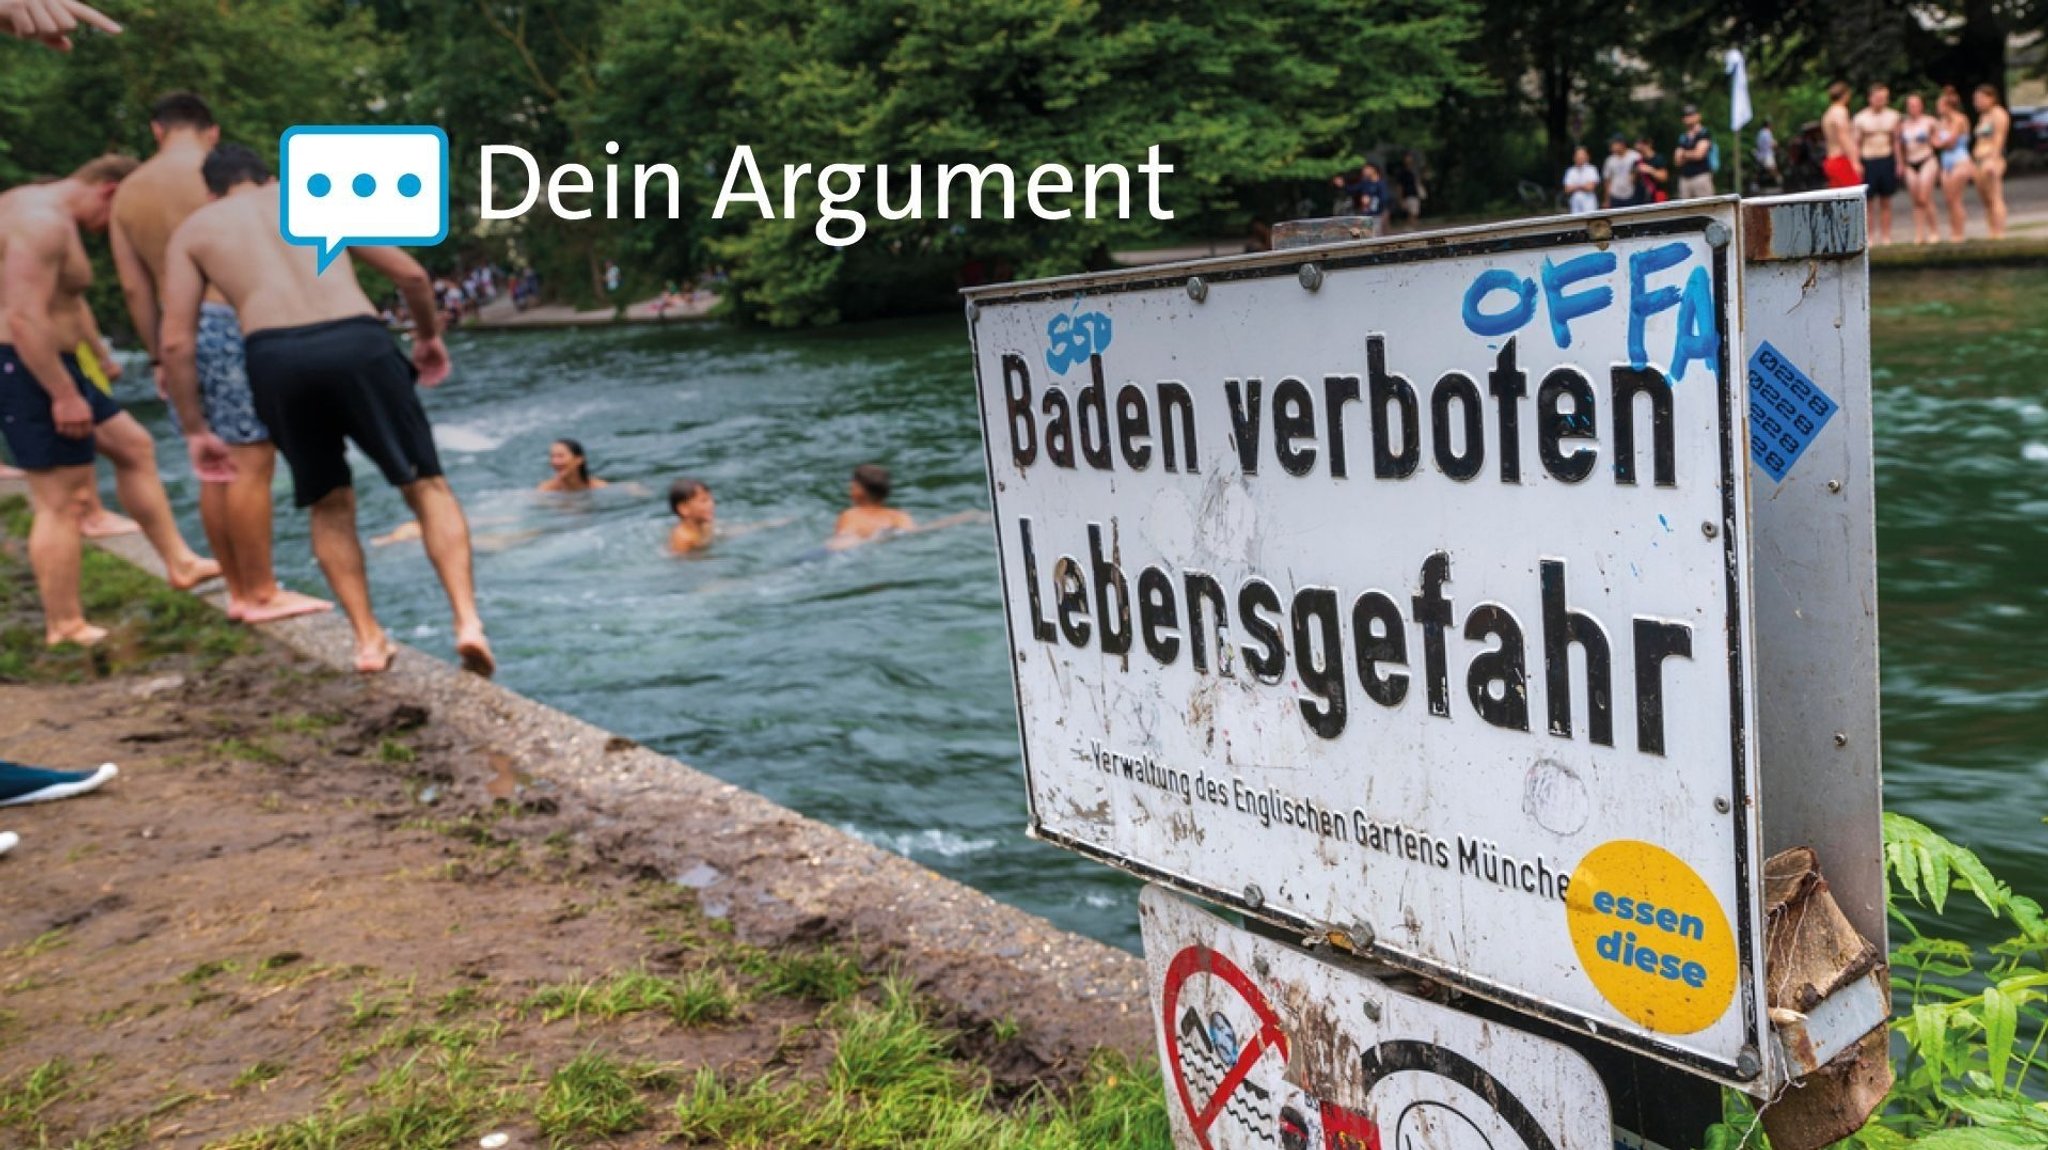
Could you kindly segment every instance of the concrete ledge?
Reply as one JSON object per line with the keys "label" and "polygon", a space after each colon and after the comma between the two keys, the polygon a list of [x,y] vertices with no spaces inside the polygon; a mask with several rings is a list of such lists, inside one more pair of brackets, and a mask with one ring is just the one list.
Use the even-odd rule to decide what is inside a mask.
{"label": "concrete ledge", "polygon": [[[592,845],[606,862],[695,887],[705,908],[729,916],[739,937],[755,943],[834,942],[858,949],[868,961],[895,966],[966,1024],[1016,1021],[1024,1048],[1049,1071],[1076,1067],[1100,1046],[1143,1055],[1153,1046],[1142,959],[1077,935],[814,820],[411,648],[404,648],[384,681],[393,694],[431,707],[435,716],[480,743],[512,757],[520,773],[552,784],[552,797],[590,813]],[[352,668],[350,633],[338,612],[260,627],[265,636],[331,669]],[[163,568],[140,536],[102,541],[101,547],[161,577]],[[0,495],[23,492],[20,483],[0,482]]]}
{"label": "concrete ledge", "polygon": [[1872,247],[1869,254],[1873,270],[1932,269],[1952,269],[1986,267],[2048,267],[2048,236],[2027,236],[1997,240],[1969,240],[1959,243],[1923,244],[1894,244]]}

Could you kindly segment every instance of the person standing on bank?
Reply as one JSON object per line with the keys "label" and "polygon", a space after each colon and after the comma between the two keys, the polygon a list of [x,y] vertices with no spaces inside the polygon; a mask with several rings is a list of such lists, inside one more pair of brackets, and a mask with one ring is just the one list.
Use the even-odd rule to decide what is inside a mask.
{"label": "person standing on bank", "polygon": [[1892,243],[1892,201],[1899,187],[1897,140],[1901,117],[1897,110],[1889,107],[1889,88],[1882,83],[1871,85],[1868,94],[1868,106],[1853,117],[1852,126],[1860,165],[1876,224],[1874,244]]}
{"label": "person standing on bank", "polygon": [[1636,167],[1640,155],[1629,148],[1625,135],[1616,132],[1610,139],[1610,155],[1604,159],[1602,165],[1604,206],[1611,209],[1631,206],[1641,201],[1637,198]]}
{"label": "person standing on bank", "polygon": [[0,193],[0,429],[16,462],[27,474],[34,515],[28,549],[45,615],[46,643],[92,646],[107,635],[84,618],[79,583],[82,549],[81,521],[93,483],[96,451],[111,460],[123,509],[136,520],[163,561],[172,587],[186,591],[219,574],[219,565],[194,553],[179,531],[158,472],[153,439],[141,425],[87,379],[73,351],[86,339],[85,297],[93,275],[80,230],[105,231],[117,186],[138,164],[129,156],[107,155],[91,161],[66,178]]}
{"label": "person standing on bank", "polygon": [[1563,176],[1563,190],[1566,194],[1569,213],[1575,215],[1591,214],[1599,209],[1600,172],[1591,164],[1588,150],[1581,145],[1574,150],[1573,164]]}
{"label": "person standing on bank", "polygon": [[1635,168],[1637,191],[1636,202],[1640,204],[1666,203],[1670,198],[1668,191],[1671,183],[1671,173],[1669,162],[1657,152],[1654,141],[1646,132],[1638,141],[1635,149],[1638,159]]}
{"label": "person standing on bank", "polygon": [[1949,242],[1962,242],[1966,234],[1965,191],[1975,180],[1975,168],[1971,153],[1971,122],[1962,109],[1961,97],[1953,86],[1945,86],[1937,100],[1937,123],[1933,142],[1939,154],[1941,188],[1947,205],[1951,233]]}
{"label": "person standing on bank", "polygon": [[2006,161],[2005,157],[2011,122],[2009,112],[2001,105],[1997,88],[1984,83],[1974,91],[1973,100],[1977,113],[1972,154],[1976,171],[1978,193],[1985,207],[1989,234],[1992,239],[2004,238],[2007,210],[2003,190]]}
{"label": "person standing on bank", "polygon": [[[215,292],[202,305],[196,353],[200,395],[209,428],[226,443],[236,465],[232,482],[200,481],[200,520],[227,584],[229,618],[258,624],[331,609],[331,603],[280,588],[272,564],[274,447],[256,411],[246,372],[242,339],[234,313]],[[164,96],[152,107],[151,126],[158,151],[126,179],[115,195],[109,237],[133,326],[154,362],[158,360],[159,292],[170,237],[184,220],[209,202],[200,167],[218,140],[219,130],[207,105],[196,95],[180,92]]]}
{"label": "person standing on bank", "polygon": [[1827,92],[1830,103],[1821,120],[1826,150],[1823,170],[1830,188],[1851,188],[1863,182],[1863,169],[1858,157],[1853,121],[1848,105],[1852,90],[1846,82],[1838,80],[1830,84]]}
{"label": "person standing on bank", "polygon": [[[354,631],[356,669],[367,674],[386,671],[397,651],[373,613],[345,447],[353,442],[401,492],[421,526],[422,539],[453,609],[456,651],[465,670],[489,676],[496,664],[475,604],[470,533],[462,507],[445,479],[416,386],[435,387],[448,376],[449,358],[439,334],[431,280],[416,261],[396,248],[365,246],[342,253],[322,275],[313,250],[287,244],[279,234],[279,190],[264,161],[246,147],[229,144],[213,150],[201,170],[214,201],[190,216],[171,238],[166,257],[161,347],[167,382],[197,473],[220,482],[233,477],[234,456],[208,425],[198,392],[196,353],[202,302],[210,284],[236,309],[245,340],[249,376],[259,413],[290,467],[298,506],[310,509],[314,552]],[[411,363],[401,354],[355,277],[351,254],[390,279],[407,299],[415,319]]]}
{"label": "person standing on bank", "polygon": [[1916,93],[1905,98],[1905,113],[1898,127],[1899,158],[1904,166],[1904,180],[1910,197],[1915,244],[1938,242],[1939,229],[1934,202],[1935,190],[1939,175],[1939,156],[1933,141],[1938,122],[1927,113],[1923,97]]}
{"label": "person standing on bank", "polygon": [[1770,119],[1763,119],[1756,134],[1754,154],[1758,169],[1758,186],[1767,189],[1778,189],[1783,182],[1778,169],[1777,144]]}
{"label": "person standing on bank", "polygon": [[1681,199],[1707,198],[1715,195],[1713,163],[1714,142],[1709,131],[1705,128],[1698,107],[1687,104],[1683,110],[1683,127],[1674,156],[1678,176],[1676,196]]}

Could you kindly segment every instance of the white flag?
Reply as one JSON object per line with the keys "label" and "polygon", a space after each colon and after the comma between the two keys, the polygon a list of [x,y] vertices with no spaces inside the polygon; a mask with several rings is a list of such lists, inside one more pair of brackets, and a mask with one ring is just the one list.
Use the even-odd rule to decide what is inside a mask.
{"label": "white flag", "polygon": [[1753,117],[1746,75],[1746,66],[1741,50],[1729,48],[1725,57],[1725,70],[1731,77],[1731,129],[1739,132]]}

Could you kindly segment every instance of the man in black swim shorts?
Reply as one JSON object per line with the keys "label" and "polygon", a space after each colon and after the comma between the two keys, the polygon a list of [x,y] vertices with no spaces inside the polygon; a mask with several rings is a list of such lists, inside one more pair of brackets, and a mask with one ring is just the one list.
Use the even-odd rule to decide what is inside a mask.
{"label": "man in black swim shorts", "polygon": [[1901,114],[1889,105],[1889,90],[1885,84],[1873,84],[1868,91],[1869,104],[1852,118],[1852,126],[1872,213],[1871,241],[1877,244],[1891,243],[1893,198],[1900,188],[1897,142]]}
{"label": "man in black swim shorts", "polygon": [[346,446],[353,442],[403,494],[421,526],[423,542],[448,595],[454,616],[455,648],[465,669],[488,676],[496,667],[475,602],[470,534],[462,509],[445,478],[415,385],[436,386],[449,374],[429,278],[417,262],[396,248],[356,247],[353,253],[399,286],[416,320],[412,358],[403,356],[358,284],[347,252],[321,274],[312,249],[287,244],[279,234],[279,191],[264,162],[246,147],[229,144],[213,150],[201,170],[214,200],[181,223],[167,247],[161,349],[167,385],[176,404],[196,471],[204,481],[225,481],[235,470],[228,447],[210,427],[199,396],[195,359],[203,293],[210,284],[234,307],[245,336],[247,370],[259,415],[290,467],[298,506],[310,509],[314,551],[355,632],[357,670],[370,674],[386,670],[397,650],[372,612]]}

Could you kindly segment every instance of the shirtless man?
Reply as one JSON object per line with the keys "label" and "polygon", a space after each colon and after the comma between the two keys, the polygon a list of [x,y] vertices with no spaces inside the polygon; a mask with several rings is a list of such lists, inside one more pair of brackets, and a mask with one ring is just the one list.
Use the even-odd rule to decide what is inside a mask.
{"label": "shirtless man", "polygon": [[94,481],[95,452],[105,454],[114,466],[119,499],[163,559],[171,585],[186,590],[219,574],[218,565],[194,554],[179,532],[157,470],[153,439],[141,425],[86,379],[72,350],[88,337],[83,298],[93,278],[80,229],[105,230],[117,184],[137,166],[132,158],[112,154],[93,160],[65,179],[0,193],[0,428],[18,465],[27,472],[34,515],[29,551],[45,614],[46,643],[97,644],[107,632],[85,621],[80,596],[81,522]]}
{"label": "shirtless man", "polygon": [[1830,189],[1854,187],[1862,182],[1863,174],[1848,103],[1852,90],[1846,82],[1836,81],[1827,89],[1830,104],[1821,121],[1825,141],[1826,155],[1823,167]]}
{"label": "shirtless man", "polygon": [[1853,117],[1852,128],[1856,143],[1856,150],[1869,198],[1875,209],[1877,232],[1874,243],[1890,244],[1892,229],[1892,201],[1900,186],[1898,163],[1898,136],[1902,117],[1898,110],[1889,107],[1889,88],[1882,83],[1871,85],[1868,94],[1868,106]]}
{"label": "shirtless man", "polygon": [[416,261],[395,248],[357,247],[352,253],[391,280],[410,303],[416,324],[409,366],[359,285],[347,253],[321,275],[312,250],[287,244],[279,233],[279,189],[262,159],[245,147],[225,144],[206,157],[201,174],[215,201],[191,214],[172,236],[165,257],[160,347],[167,386],[178,412],[195,470],[203,480],[228,481],[236,468],[233,452],[210,427],[199,393],[196,359],[203,299],[210,284],[235,308],[244,337],[248,372],[259,414],[292,472],[297,506],[310,509],[314,552],[354,631],[356,669],[367,674],[387,670],[397,650],[372,611],[346,446],[353,441],[403,495],[421,525],[424,545],[451,602],[458,655],[465,669],[486,676],[496,667],[475,602],[470,534],[463,510],[445,479],[414,384],[436,387],[450,372],[429,277]]}
{"label": "shirtless man", "polygon": [[[332,608],[328,602],[282,589],[275,578],[272,560],[272,486],[276,452],[256,412],[245,366],[242,339],[234,312],[216,292],[209,292],[201,311],[196,352],[200,396],[209,428],[227,444],[234,463],[234,480],[224,483],[200,479],[200,520],[227,585],[229,618],[257,624]],[[179,224],[210,201],[200,167],[218,141],[219,130],[206,104],[195,95],[175,92],[156,101],[150,120],[158,151],[123,182],[115,196],[109,236],[133,326],[155,362],[158,358],[159,294],[168,243]]]}

